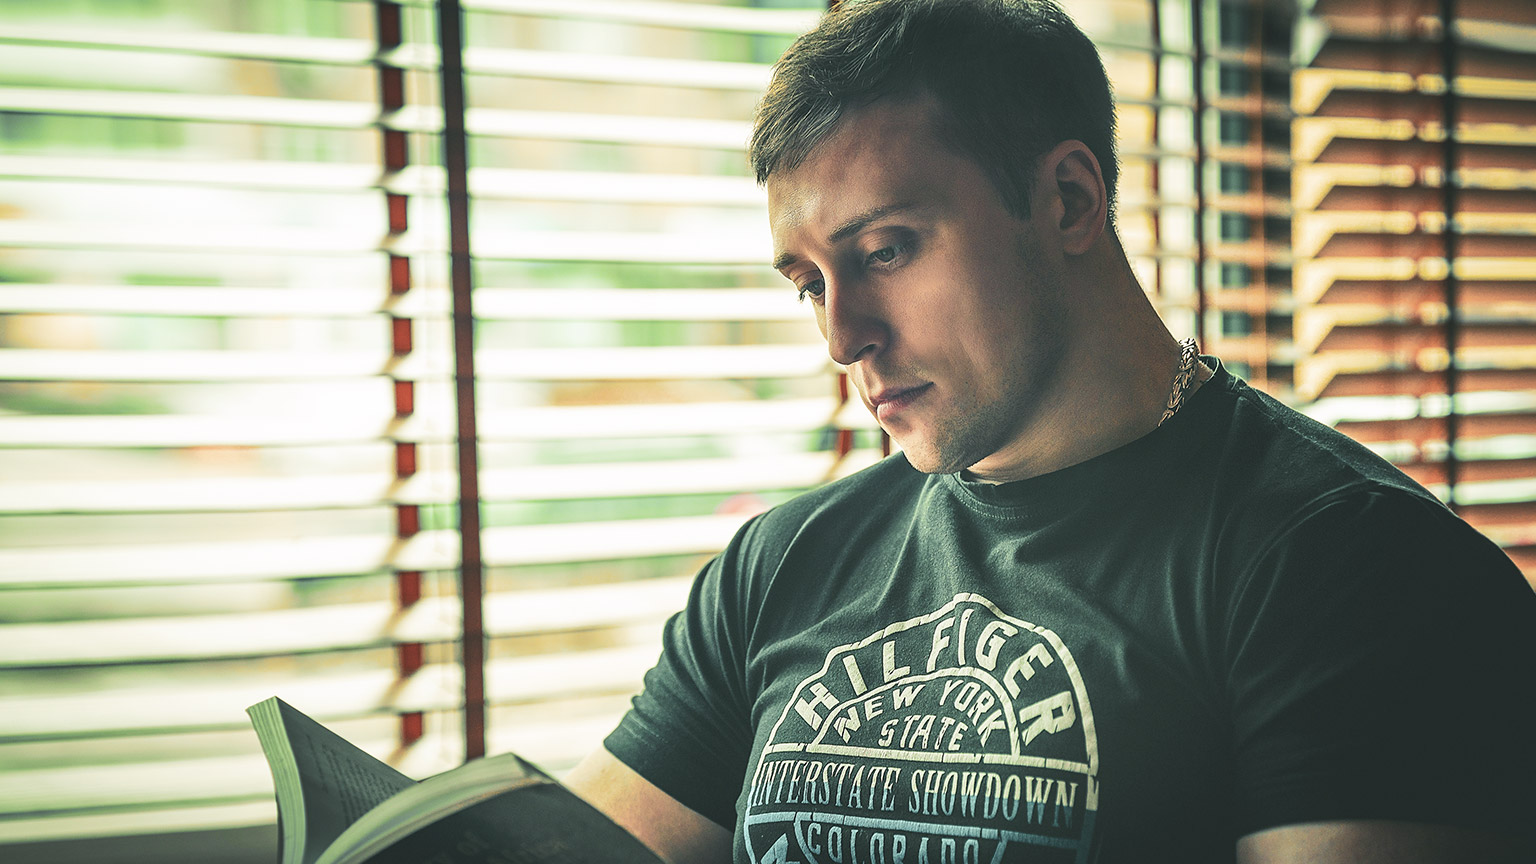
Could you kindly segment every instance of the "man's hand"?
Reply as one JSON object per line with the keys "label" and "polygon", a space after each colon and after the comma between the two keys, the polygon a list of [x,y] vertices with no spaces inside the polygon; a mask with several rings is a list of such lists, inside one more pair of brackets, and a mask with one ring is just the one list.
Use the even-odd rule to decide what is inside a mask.
{"label": "man's hand", "polygon": [[680,803],[603,749],[598,749],[581,762],[564,780],[567,786],[671,864],[721,864],[730,860],[732,836],[729,831]]}
{"label": "man's hand", "polygon": [[1444,864],[1514,864],[1531,860],[1529,850],[1522,854],[1512,841],[1486,834],[1446,826],[1390,821],[1338,821],[1289,825],[1260,831],[1241,838],[1237,846],[1237,864]]}

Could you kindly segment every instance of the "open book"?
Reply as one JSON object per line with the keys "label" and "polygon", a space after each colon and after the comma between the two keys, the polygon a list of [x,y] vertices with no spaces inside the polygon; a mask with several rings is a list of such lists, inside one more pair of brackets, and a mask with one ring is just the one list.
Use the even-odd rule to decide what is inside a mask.
{"label": "open book", "polygon": [[280,864],[502,864],[613,862],[617,864],[661,864],[641,843],[567,789],[512,753],[481,759],[418,782],[378,760],[275,697],[247,709],[273,774],[280,827]]}

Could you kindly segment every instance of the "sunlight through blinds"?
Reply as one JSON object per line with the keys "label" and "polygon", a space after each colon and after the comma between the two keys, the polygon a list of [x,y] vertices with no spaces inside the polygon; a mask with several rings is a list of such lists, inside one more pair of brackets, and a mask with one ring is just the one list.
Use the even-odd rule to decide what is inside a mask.
{"label": "sunlight through blinds", "polygon": [[[1536,573],[1536,234],[1536,7],[1512,0],[1388,3],[1371,0],[1321,0],[1310,10],[1308,67],[1296,72],[1296,252],[1307,260],[1298,271],[1298,396],[1315,401],[1314,413],[1377,449],[1453,505],[1464,518],[1501,543],[1531,578]],[[1441,13],[1449,6],[1454,17],[1447,28]]]}
{"label": "sunlight through blinds", "polygon": [[[260,824],[272,820],[271,784],[242,709],[276,693],[416,776],[460,762],[456,509],[444,171],[439,156],[438,55],[432,5],[357,2],[163,3],[8,6],[0,32],[0,643],[0,843]],[[597,744],[654,658],[659,622],[681,605],[691,573],[751,514],[879,454],[832,452],[838,395],[811,318],[768,267],[763,199],[743,165],[747,122],[772,60],[819,11],[684,3],[468,3],[466,60],[477,294],[490,750],[515,749],[557,771]]]}

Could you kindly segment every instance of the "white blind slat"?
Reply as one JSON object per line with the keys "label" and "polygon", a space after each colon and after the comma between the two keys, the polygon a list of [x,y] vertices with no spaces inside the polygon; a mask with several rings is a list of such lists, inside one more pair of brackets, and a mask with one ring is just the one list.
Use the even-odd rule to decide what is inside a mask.
{"label": "white blind slat", "polygon": [[[448,358],[413,355],[401,358],[380,355],[376,352],[222,351],[72,351],[0,349],[0,379],[23,381],[191,382],[326,379],[390,375],[417,380],[427,377],[443,377],[448,371]],[[557,380],[800,377],[824,373],[831,364],[822,347],[806,344],[643,347],[591,349],[489,349],[479,354],[479,369],[485,378]]]}
{"label": "white blind slat", "polygon": [[[449,417],[418,414],[402,422],[380,410],[373,417],[353,414],[233,416],[153,415],[90,416],[0,415],[0,448],[116,448],[223,446],[292,446],[353,443],[397,438],[422,442],[449,441],[454,428]],[[494,441],[524,441],[550,439],[638,438],[727,434],[733,432],[784,432],[816,430],[831,425],[837,400],[819,397],[754,401],[556,406],[536,406],[487,412],[480,427],[484,438]]]}
{"label": "white blind slat", "polygon": [[[309,509],[376,506],[381,503],[446,504],[458,500],[457,478],[450,472],[424,472],[405,479],[384,475],[323,474],[294,477],[225,477],[161,479],[149,486],[141,480],[24,482],[0,485],[0,514],[201,512]],[[484,473],[480,487],[485,500],[556,500],[677,495],[812,487],[829,478],[837,457],[828,451],[742,459],[671,460],[647,463],[600,463],[496,469]]]}
{"label": "white blind slat", "polygon": [[81,90],[57,88],[18,87],[0,87],[0,110],[23,113],[79,115],[209,122],[262,124],[334,129],[363,129],[377,123],[381,116],[380,108],[370,103],[252,96]]}
{"label": "white blind slat", "polygon": [[[287,36],[261,33],[208,32],[182,33],[135,29],[121,30],[23,25],[0,23],[0,42],[70,49],[115,49],[257,60],[361,66],[379,59],[401,67],[433,71],[438,67],[437,47],[416,43],[381,52],[369,40]],[[472,48],[465,49],[464,67],[471,73],[524,76],[618,84],[695,87],[760,91],[768,84],[768,64],[542,51]]]}
{"label": "white blind slat", "polygon": [[[74,313],[78,314],[296,318],[309,317],[359,317],[386,313],[411,318],[445,318],[450,312],[450,299],[445,293],[424,291],[393,297],[371,290],[301,290],[223,287],[214,292],[198,288],[137,286],[100,286],[0,283],[0,307],[14,313]],[[523,289],[484,287],[475,292],[476,315],[483,320],[581,320],[585,319],[649,321],[801,321],[809,325],[811,312],[786,289]]]}
{"label": "white blind slat", "polygon": [[[0,625],[0,638],[17,648],[0,659],[0,669],[181,659],[189,656],[212,657],[256,656],[375,646],[397,642],[442,642],[458,635],[458,601],[453,598],[426,598],[402,612],[389,603],[350,604],[221,615],[102,620],[60,623]],[[549,591],[529,591],[493,595],[486,604],[486,624],[489,635],[503,636],[609,626],[662,617],[680,609],[691,581],[687,577]]]}
{"label": "white blind slat", "polygon": [[[166,543],[88,547],[0,549],[0,587],[60,587],[70,585],[123,585],[253,581],[378,573],[390,567],[407,570],[445,570],[457,565],[458,545],[452,531],[425,531],[403,541],[387,536],[364,535],[200,543]],[[485,530],[485,559],[490,566],[572,563],[641,557],[711,553],[722,549],[747,516],[732,514],[621,520],[614,522],[572,522],[498,527]]]}
{"label": "white blind slat", "polygon": [[463,5],[469,10],[564,18],[588,19],[627,24],[694,29],[705,29],[793,36],[810,29],[820,17],[820,11],[810,10],[748,8],[650,0],[470,0]]}

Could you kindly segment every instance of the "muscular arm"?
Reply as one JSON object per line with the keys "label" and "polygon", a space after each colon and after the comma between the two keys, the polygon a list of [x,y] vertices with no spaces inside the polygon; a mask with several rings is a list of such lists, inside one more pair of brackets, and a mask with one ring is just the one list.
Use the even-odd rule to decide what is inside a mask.
{"label": "muscular arm", "polygon": [[1253,833],[1240,839],[1237,846],[1238,864],[1446,864],[1512,864],[1530,860],[1531,849],[1522,853],[1512,842],[1486,834],[1444,826],[1388,821],[1333,821],[1283,826]]}
{"label": "muscular arm", "polygon": [[565,780],[567,786],[636,837],[671,864],[721,864],[730,860],[732,836],[729,831],[677,801],[613,756],[601,747],[581,762]]}

